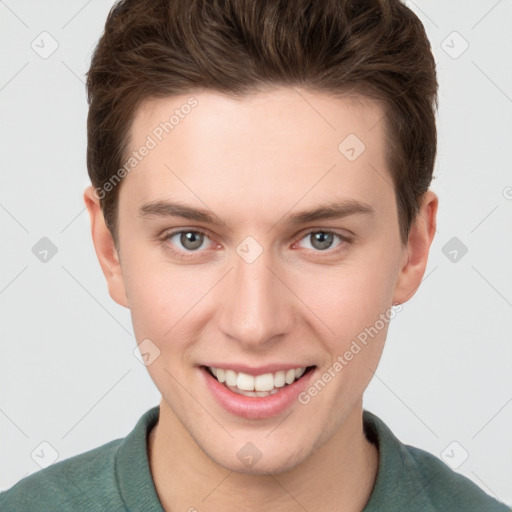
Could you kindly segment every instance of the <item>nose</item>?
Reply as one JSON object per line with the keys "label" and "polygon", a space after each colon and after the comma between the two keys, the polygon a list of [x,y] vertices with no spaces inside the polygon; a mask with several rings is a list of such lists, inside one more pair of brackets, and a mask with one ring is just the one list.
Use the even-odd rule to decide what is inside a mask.
{"label": "nose", "polygon": [[282,267],[277,265],[271,255],[264,251],[253,261],[247,260],[237,254],[233,256],[233,267],[224,283],[218,299],[221,306],[219,321],[220,328],[224,335],[235,340],[247,349],[265,348],[275,343],[290,331],[294,321],[295,310],[294,296],[287,283],[286,274]]}

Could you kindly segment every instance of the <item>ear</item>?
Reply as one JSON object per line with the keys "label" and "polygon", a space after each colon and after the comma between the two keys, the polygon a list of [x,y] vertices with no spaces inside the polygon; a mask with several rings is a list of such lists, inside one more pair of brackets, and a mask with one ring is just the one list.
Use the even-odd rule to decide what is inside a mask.
{"label": "ear", "polygon": [[401,265],[393,299],[393,304],[401,304],[409,300],[416,292],[420,285],[426,269],[430,247],[436,231],[438,200],[437,195],[429,189],[422,197],[419,212],[412,224],[410,230],[407,243],[404,247]]}
{"label": "ear", "polygon": [[103,213],[100,204],[99,199],[95,194],[95,190],[91,185],[84,190],[84,201],[90,216],[91,226],[91,232],[96,254],[103,272],[106,277],[109,293],[113,300],[119,304],[128,308],[128,303],[124,281],[119,257],[111,232],[106,226]]}

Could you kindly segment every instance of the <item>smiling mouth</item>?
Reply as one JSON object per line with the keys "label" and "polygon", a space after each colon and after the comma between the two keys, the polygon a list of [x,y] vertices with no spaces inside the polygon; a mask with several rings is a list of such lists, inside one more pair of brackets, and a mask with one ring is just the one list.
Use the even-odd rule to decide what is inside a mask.
{"label": "smiling mouth", "polygon": [[287,370],[281,370],[276,372],[253,376],[242,372],[237,372],[233,370],[203,366],[204,369],[214,378],[232,392],[251,397],[265,397],[275,394],[302,378],[317,366],[311,366],[303,367]]}

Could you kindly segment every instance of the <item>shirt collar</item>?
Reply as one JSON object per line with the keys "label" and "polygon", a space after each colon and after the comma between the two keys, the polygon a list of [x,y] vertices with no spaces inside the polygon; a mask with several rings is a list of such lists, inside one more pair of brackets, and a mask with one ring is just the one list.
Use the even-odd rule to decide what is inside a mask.
{"label": "shirt collar", "polygon": [[434,512],[435,508],[430,505],[430,501],[424,487],[423,483],[413,477],[412,471],[415,464],[407,450],[407,446],[401,443],[383,421],[371,412],[364,410],[363,415],[364,432],[368,440],[377,446],[379,453],[378,471],[372,492],[363,512],[384,512],[398,510],[413,510],[421,502],[423,512]]}
{"label": "shirt collar", "polygon": [[157,512],[164,512],[156,491],[152,477],[149,463],[147,441],[149,433],[158,420],[159,416],[159,406],[155,406],[146,412],[139,420],[131,432],[125,437],[116,454],[115,470],[120,494],[129,511],[140,510],[151,510]]}

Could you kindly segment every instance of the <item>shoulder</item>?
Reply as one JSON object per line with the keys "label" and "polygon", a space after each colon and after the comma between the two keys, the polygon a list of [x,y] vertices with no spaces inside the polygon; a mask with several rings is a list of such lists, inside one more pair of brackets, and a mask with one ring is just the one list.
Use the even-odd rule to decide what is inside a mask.
{"label": "shoulder", "polygon": [[435,510],[445,510],[471,512],[509,512],[510,508],[487,494],[471,480],[453,470],[435,456],[421,449],[407,445],[402,445],[403,458],[406,466],[411,472],[411,478],[416,478],[422,489],[420,495],[428,500]]}
{"label": "shoulder", "polygon": [[452,512],[510,512],[510,508],[487,494],[471,480],[453,470],[441,460],[424,450],[400,442],[383,421],[368,411],[363,412],[365,433],[368,439],[379,447],[379,464],[376,482],[365,512],[401,510],[415,510],[426,512],[445,510]]}
{"label": "shoulder", "polygon": [[1,512],[55,510],[63,511],[90,510],[111,510],[115,512],[122,510],[122,502],[117,490],[115,479],[115,454],[123,439],[116,439],[94,449],[53,464],[26,477],[9,489],[0,494],[0,508]]}

